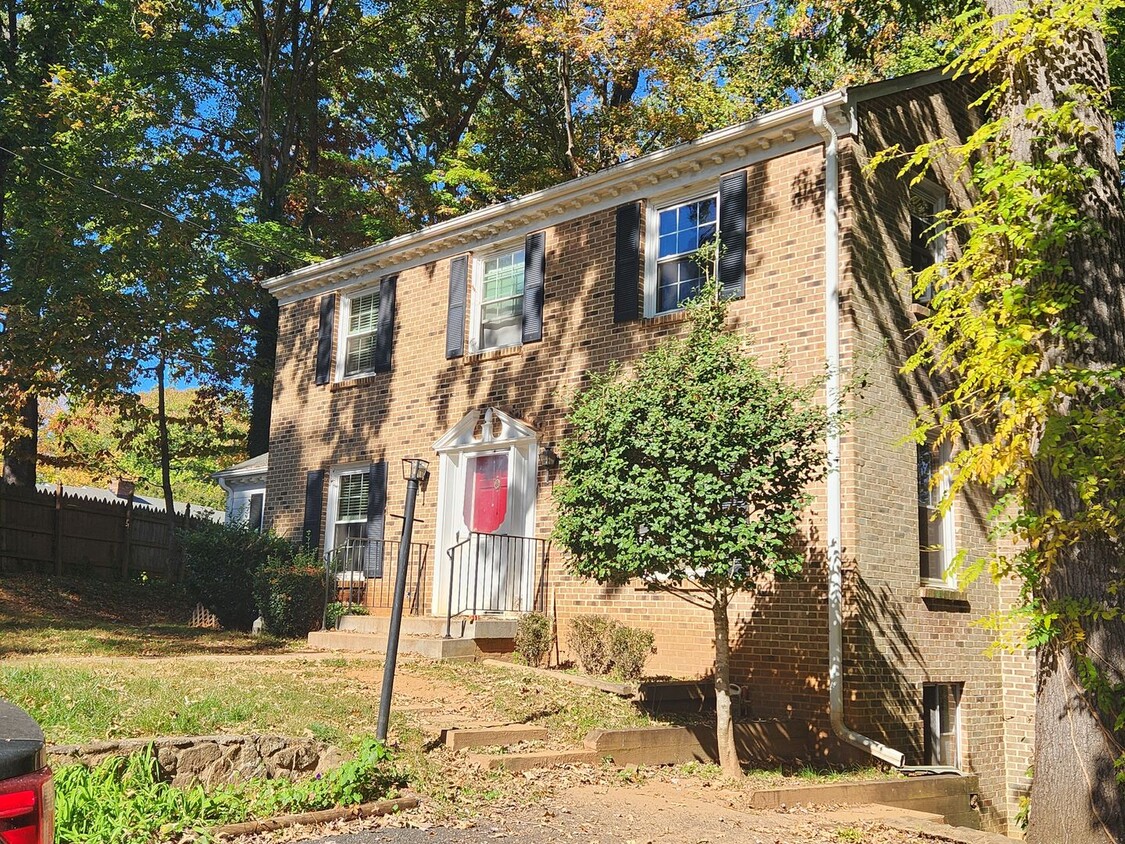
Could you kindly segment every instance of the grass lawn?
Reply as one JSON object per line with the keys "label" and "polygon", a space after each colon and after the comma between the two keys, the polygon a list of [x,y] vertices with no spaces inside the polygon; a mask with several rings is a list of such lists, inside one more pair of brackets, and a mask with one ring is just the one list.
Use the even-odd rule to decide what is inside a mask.
{"label": "grass lawn", "polygon": [[[315,737],[348,748],[375,731],[383,662],[375,656],[301,653],[303,643],[189,628],[191,604],[180,592],[159,584],[125,585],[0,575],[0,695],[25,708],[40,722],[50,743],[67,744],[119,737],[260,733]],[[533,800],[551,781],[474,768],[436,743],[442,728],[514,723],[547,726],[550,746],[574,748],[591,729],[647,726],[671,721],[651,717],[621,698],[548,677],[472,663],[438,663],[404,657],[397,672],[391,730],[400,762],[437,817],[465,817],[503,799]],[[812,771],[798,772],[797,778],[766,771],[750,775],[747,789],[825,779]],[[716,766],[691,764],[673,773],[704,784],[723,778]]]}

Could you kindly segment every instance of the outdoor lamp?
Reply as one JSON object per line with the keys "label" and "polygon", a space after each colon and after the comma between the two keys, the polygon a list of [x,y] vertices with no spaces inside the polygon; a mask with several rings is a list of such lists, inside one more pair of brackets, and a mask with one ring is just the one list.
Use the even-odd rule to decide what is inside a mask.
{"label": "outdoor lamp", "polygon": [[402,458],[403,470],[403,478],[408,481],[412,480],[421,483],[427,479],[429,474],[428,467],[428,461],[420,458]]}
{"label": "outdoor lamp", "polygon": [[543,447],[539,457],[539,468],[544,470],[550,473],[559,466],[559,457],[555,450],[553,442]]}

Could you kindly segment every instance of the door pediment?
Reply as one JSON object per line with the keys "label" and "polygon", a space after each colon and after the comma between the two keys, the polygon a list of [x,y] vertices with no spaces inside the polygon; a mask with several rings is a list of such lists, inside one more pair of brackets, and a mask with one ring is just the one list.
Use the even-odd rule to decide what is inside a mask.
{"label": "door pediment", "polygon": [[441,453],[472,450],[478,448],[493,448],[500,444],[510,445],[537,441],[536,432],[525,423],[493,407],[488,407],[483,409],[474,409],[467,414],[445,434],[434,443],[433,447],[436,452]]}

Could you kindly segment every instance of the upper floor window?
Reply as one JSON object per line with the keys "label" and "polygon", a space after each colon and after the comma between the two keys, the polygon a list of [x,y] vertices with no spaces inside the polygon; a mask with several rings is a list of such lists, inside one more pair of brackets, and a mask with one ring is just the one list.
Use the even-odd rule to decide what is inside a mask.
{"label": "upper floor window", "polygon": [[[909,198],[911,269],[915,277],[926,269],[945,261],[945,232],[939,216],[945,208],[945,198],[937,189],[929,186],[918,186],[911,190]],[[922,291],[915,290],[913,298],[916,303],[926,305],[932,300],[934,293],[932,282]]]}
{"label": "upper floor window", "polygon": [[525,251],[522,243],[519,247],[483,256],[475,262],[475,290],[477,294],[473,314],[472,351],[483,351],[520,345],[522,341],[525,262]]}
{"label": "upper floor window", "polygon": [[446,359],[460,358],[467,351],[475,353],[539,342],[543,336],[543,317],[546,270],[546,231],[531,232],[519,243],[512,242],[471,256],[467,254],[454,257],[449,264],[449,292],[446,329]]}
{"label": "upper floor window", "polygon": [[369,291],[361,294],[349,297],[345,301],[345,338],[343,358],[343,377],[349,377],[374,372],[378,317],[380,296],[378,291]]}
{"label": "upper floor window", "polygon": [[319,327],[316,344],[315,367],[315,383],[319,385],[341,380],[391,371],[392,348],[394,340],[397,275],[390,275],[382,278],[377,285],[353,293],[340,295],[330,292],[321,296],[319,306]]}
{"label": "upper floor window", "polygon": [[647,250],[645,280],[645,313],[649,316],[672,312],[682,308],[684,302],[697,294],[702,286],[705,274],[699,260],[698,249],[716,236],[718,221],[718,196],[711,195],[671,205],[657,206],[650,211],[646,234],[646,242],[655,246]]}
{"label": "upper floor window", "polygon": [[949,469],[950,453],[948,440],[939,444],[928,442],[917,447],[917,485],[920,577],[923,583],[941,586],[955,586],[955,573],[953,569],[954,549],[954,516],[952,507],[947,507],[943,513],[938,506],[949,493],[950,485]]}

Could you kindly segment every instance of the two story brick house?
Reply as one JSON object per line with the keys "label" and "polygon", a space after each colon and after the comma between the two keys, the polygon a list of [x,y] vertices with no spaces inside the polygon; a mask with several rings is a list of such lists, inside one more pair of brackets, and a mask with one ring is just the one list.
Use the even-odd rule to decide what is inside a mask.
{"label": "two story brick house", "polygon": [[947,203],[966,202],[965,184],[940,168],[913,188],[889,171],[865,172],[870,155],[896,142],[908,148],[936,137],[963,137],[973,122],[965,89],[933,72],[830,93],[612,168],[274,278],[265,284],[282,306],[264,522],[278,533],[349,557],[346,567],[380,590],[394,573],[386,548],[401,529],[392,518],[406,488],[397,466],[403,457],[425,457],[435,471],[419,502],[415,539],[429,545],[426,568],[412,570],[414,595],[421,613],[514,613],[541,606],[557,617],[564,651],[569,616],[601,613],[656,633],[651,672],[704,677],[714,663],[710,614],[640,585],[606,588],[569,576],[562,553],[544,553],[553,522],[554,448],[563,433],[568,402],[588,374],[631,359],[684,327],[681,303],[698,288],[700,271],[689,255],[713,236],[723,244],[717,273],[732,323],[765,362],[787,353],[793,379],[817,378],[829,365],[829,401],[841,375],[861,364],[866,373],[857,422],[827,445],[839,467],[815,493],[805,524],[807,563],[802,577],[745,597],[732,610],[733,672],[754,718],[782,721],[813,758],[868,753],[891,764],[945,767],[979,775],[985,826],[1007,830],[1026,780],[1032,732],[1032,665],[1023,655],[984,656],[992,634],[971,623],[1007,605],[1011,591],[985,580],[959,585],[952,558],[987,552],[986,503],[964,496],[943,516],[934,508],[948,449],[903,444],[917,413],[933,399],[924,377],[900,373],[925,298],[912,295],[909,275],[956,245],[934,229],[933,215]]}

